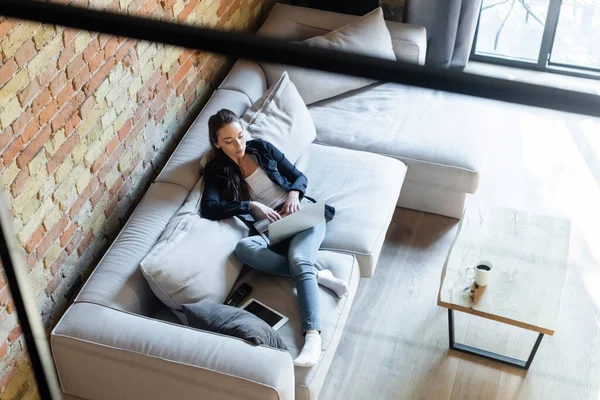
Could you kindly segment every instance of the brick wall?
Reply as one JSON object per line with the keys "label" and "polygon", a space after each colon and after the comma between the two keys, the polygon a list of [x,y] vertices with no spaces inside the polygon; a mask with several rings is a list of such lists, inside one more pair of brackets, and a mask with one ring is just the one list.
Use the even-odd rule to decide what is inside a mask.
{"label": "brick wall", "polygon": [[[150,183],[155,178],[196,114],[231,65],[224,57],[151,43],[16,20],[0,19],[0,179],[11,203],[11,217],[46,329],[50,331],[128,218]],[[254,30],[274,0],[72,0],[79,5],[193,24],[201,24],[229,29]],[[0,265],[0,398],[38,398],[24,349],[24,342],[4,274]]]}

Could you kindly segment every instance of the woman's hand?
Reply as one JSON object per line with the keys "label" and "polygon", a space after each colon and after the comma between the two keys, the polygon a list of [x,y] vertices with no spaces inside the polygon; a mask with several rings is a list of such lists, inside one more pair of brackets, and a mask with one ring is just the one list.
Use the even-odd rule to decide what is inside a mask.
{"label": "woman's hand", "polygon": [[274,222],[281,219],[281,215],[271,208],[259,202],[253,201],[250,204],[251,209],[257,214],[260,219],[267,218],[270,223]]}
{"label": "woman's hand", "polygon": [[290,214],[294,213],[300,209],[299,192],[295,190],[291,190],[288,194],[283,206],[281,213],[282,216],[290,215]]}

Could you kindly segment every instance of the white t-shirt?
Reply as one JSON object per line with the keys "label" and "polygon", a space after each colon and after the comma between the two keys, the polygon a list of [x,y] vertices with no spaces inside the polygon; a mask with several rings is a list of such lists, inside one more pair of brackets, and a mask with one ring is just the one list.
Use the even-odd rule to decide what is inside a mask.
{"label": "white t-shirt", "polygon": [[271,180],[264,170],[259,166],[252,174],[245,179],[252,191],[252,200],[262,203],[273,209],[285,201],[287,194],[285,190]]}

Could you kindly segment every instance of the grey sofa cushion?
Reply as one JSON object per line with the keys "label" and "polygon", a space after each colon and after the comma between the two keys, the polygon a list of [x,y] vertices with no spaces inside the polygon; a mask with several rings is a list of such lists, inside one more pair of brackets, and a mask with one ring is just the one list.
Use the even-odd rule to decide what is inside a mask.
{"label": "grey sofa cushion", "polygon": [[[307,45],[350,52],[360,54],[392,60],[396,60],[390,34],[383,18],[383,12],[380,6],[371,12],[340,28],[330,32],[323,36],[314,37],[303,41]],[[269,86],[277,81],[283,72],[287,70],[298,91],[307,105],[328,98],[371,84],[373,80],[277,64],[262,63]]]}
{"label": "grey sofa cushion", "polygon": [[503,114],[498,112],[498,101],[475,99],[469,96],[391,83],[378,83],[319,103],[309,107],[317,132],[316,143],[383,154],[403,161],[408,167],[406,180],[428,184],[461,192],[475,193],[479,179],[487,158],[489,141],[503,125]]}
{"label": "grey sofa cushion", "polygon": [[140,268],[149,285],[156,296],[185,322],[184,316],[180,311],[181,305],[206,300],[222,303],[231,289],[241,270],[242,265],[235,256],[234,251],[236,243],[248,234],[248,227],[235,217],[219,221],[213,221],[199,217],[199,208],[203,186],[203,180],[199,180],[184,203],[169,222],[155,245],[140,263]]}
{"label": "grey sofa cushion", "polygon": [[310,114],[295,86],[289,78],[287,72],[283,72],[277,82],[257,101],[249,108],[243,116],[246,129],[254,139],[263,139],[270,142],[283,152],[290,162],[295,163],[316,137],[315,127]]}
{"label": "grey sofa cushion", "polygon": [[336,211],[335,218],[327,224],[327,233],[320,248],[324,249],[356,254],[361,270],[361,276],[370,277],[374,272],[379,254],[399,196],[406,172],[406,166],[400,161],[376,154],[320,145],[312,143],[295,165],[308,177],[308,185],[306,195],[325,202],[335,207]]}
{"label": "grey sofa cushion", "polygon": [[[272,9],[267,19],[257,32],[257,36],[277,37],[281,39],[301,41],[315,36],[324,35],[333,30],[337,29],[354,21],[361,17],[353,15],[339,13],[310,8],[294,6],[289,4],[277,3]],[[427,37],[425,27],[393,21],[384,21],[389,31],[397,60],[412,63],[423,65],[426,57]]]}
{"label": "grey sofa cushion", "polygon": [[250,60],[242,59],[238,59],[224,80],[219,86],[219,89],[223,89],[235,91],[245,94],[252,103],[253,103],[259,100],[267,90],[267,84],[263,69],[257,62]]}
{"label": "grey sofa cushion", "polygon": [[190,326],[200,329],[220,333],[225,335],[237,337],[258,345],[264,345],[284,350],[288,350],[283,340],[275,330],[264,321],[247,311],[239,308],[208,301],[201,301],[196,303],[182,305],[182,309],[187,318]]}

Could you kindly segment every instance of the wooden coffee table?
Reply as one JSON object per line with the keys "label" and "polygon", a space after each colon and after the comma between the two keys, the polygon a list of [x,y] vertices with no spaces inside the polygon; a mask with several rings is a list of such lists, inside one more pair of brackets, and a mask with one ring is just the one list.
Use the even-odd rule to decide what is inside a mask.
{"label": "wooden coffee table", "polygon": [[[448,308],[449,340],[451,349],[481,356],[525,369],[529,368],[544,335],[553,335],[559,310],[566,277],[570,235],[570,221],[506,208],[497,207],[486,209],[478,208],[467,211],[460,223],[457,235],[451,247],[443,269],[437,305]],[[524,361],[458,343],[454,339],[454,310],[460,311],[530,330],[539,334],[528,360]],[[465,270],[483,259],[490,260],[494,264],[490,283],[484,288],[479,288],[471,295],[471,288],[475,288],[472,278],[467,277]]]}

